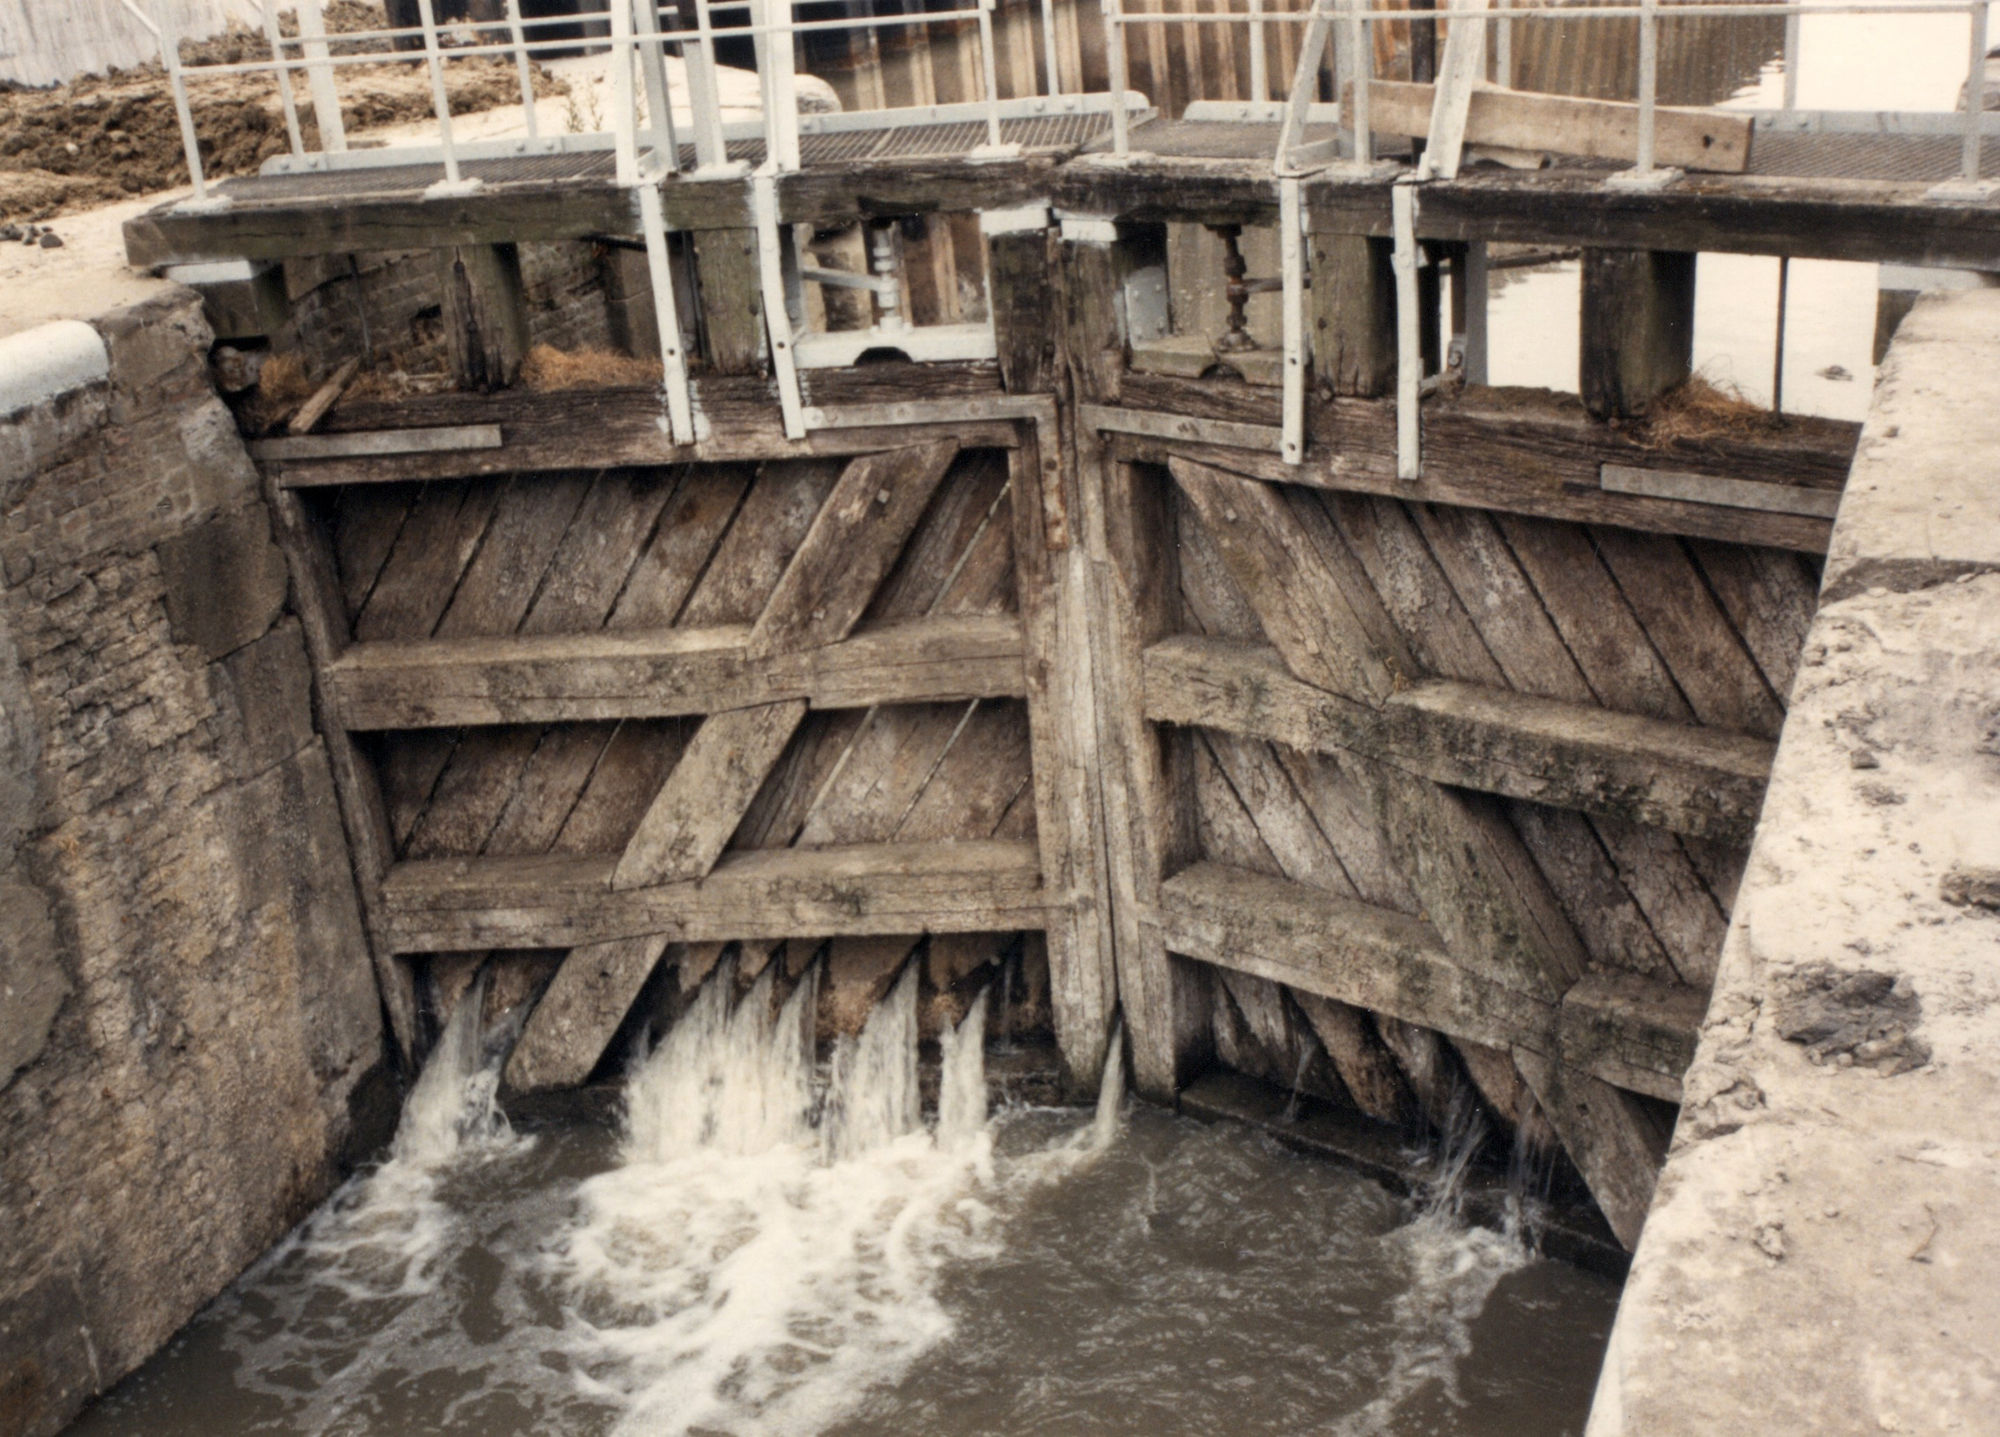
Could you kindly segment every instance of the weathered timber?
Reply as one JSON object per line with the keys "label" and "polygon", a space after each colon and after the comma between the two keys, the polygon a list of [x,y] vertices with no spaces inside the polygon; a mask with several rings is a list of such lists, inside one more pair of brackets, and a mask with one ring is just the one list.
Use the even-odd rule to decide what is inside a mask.
{"label": "weathered timber", "polygon": [[[1183,490],[1203,511],[1219,553],[1291,673],[1357,702],[1381,703],[1413,666],[1364,571],[1319,508],[1280,499],[1276,487],[1182,461],[1171,467]],[[1581,974],[1586,956],[1539,870],[1489,796],[1436,786],[1390,765],[1356,763],[1391,853],[1458,961],[1493,978],[1547,996]]]}
{"label": "weathered timber", "polygon": [[[988,293],[998,352],[998,365],[1004,387],[1011,394],[1042,394],[1052,392],[1057,365],[1056,342],[1060,328],[1050,322],[1056,293],[1051,282],[1055,245],[1051,230],[1034,230],[994,235],[988,241]],[[1047,442],[1055,443],[1055,435],[1048,435]]]}
{"label": "weathered timber", "polygon": [[[1671,444],[1649,447],[1633,434],[1592,420],[1577,398],[1544,391],[1473,388],[1456,397],[1437,396],[1424,401],[1424,476],[1414,482],[1397,479],[1394,402],[1345,398],[1308,403],[1308,449],[1305,464],[1287,466],[1276,453],[1125,435],[1109,436],[1108,445],[1118,457],[1160,462],[1183,457],[1271,481],[1820,553],[1826,550],[1832,524],[1823,519],[1605,491],[1598,480],[1604,463],[1698,471],[1766,483],[1840,492],[1852,461],[1858,425],[1800,417],[1780,432],[1712,436],[1695,445]],[[1273,427],[1280,423],[1278,400],[1270,391],[1219,380],[1193,382],[1130,372],[1120,382],[1124,407],[1205,420]]]}
{"label": "weathered timber", "polygon": [[[1584,530],[1571,526],[1509,516],[1465,515],[1456,523],[1457,537],[1476,552],[1476,562],[1453,563],[1453,579],[1502,668],[1508,686],[1558,699],[1587,702],[1689,725],[1696,716]],[[1720,950],[1722,926],[1702,880],[1675,836],[1616,816],[1600,815],[1588,821],[1518,804],[1511,815],[1541,864],[1567,898],[1570,911],[1598,963],[1641,971],[1671,969],[1690,981],[1704,982]],[[1659,550],[1672,548],[1655,539],[1634,541]]]}
{"label": "weathered timber", "polygon": [[1586,1071],[1563,1065],[1525,1047],[1514,1048],[1515,1064],[1534,1092],[1538,1103],[1583,1175],[1604,1216],[1628,1251],[1637,1246],[1665,1152],[1665,1140],[1631,1096]]}
{"label": "weathered timber", "polygon": [[[490,183],[476,194],[444,200],[423,198],[415,187],[398,193],[296,199],[273,204],[245,201],[213,214],[187,215],[168,203],[125,223],[128,262],[141,269],[241,258],[278,259],[309,255],[434,249],[452,246],[640,235],[642,231],[636,191],[593,179],[556,184]],[[779,177],[779,213],[784,221],[827,225],[872,216],[967,213],[1046,199],[1053,178],[1052,157],[1030,156],[1019,160],[973,164],[948,160],[901,160],[885,164],[814,164],[810,170]],[[753,222],[747,185],[687,184],[668,181],[662,188],[664,220],[673,231],[747,230]]]}
{"label": "weathered timber", "polygon": [[808,710],[805,702],[794,700],[711,714],[702,722],[630,840],[612,877],[613,888],[626,889],[700,877],[712,867]]}
{"label": "weathered timber", "polygon": [[509,243],[446,248],[435,252],[448,361],[452,376],[458,388],[479,391],[499,390],[515,383],[528,348],[528,323],[518,245]]}
{"label": "weathered timber", "polygon": [[[1049,475],[1043,463],[1043,447],[1062,443],[1055,425],[1045,425],[1009,459],[1014,579],[1021,619],[1035,825],[1045,884],[1051,895],[1047,934],[1055,1028],[1071,1080],[1088,1092],[1101,1074],[1117,992],[1105,828],[1097,790],[1102,757],[1097,722],[1092,710],[1094,681],[1089,560],[1083,545],[1071,543],[1067,522],[1052,536],[1049,515],[1077,512],[1060,492],[1077,477],[1068,465]],[[1005,282],[996,248],[994,284]],[[1044,373],[1034,381],[1048,383],[1054,374]]]}
{"label": "weathered timber", "polygon": [[[752,662],[837,642],[851,631],[907,541],[958,450],[950,439],[854,460],[834,485],[744,643]],[[788,701],[710,715],[649,807],[613,875],[614,887],[628,889],[701,876],[715,863],[808,711],[804,701]]]}
{"label": "weathered timber", "polygon": [[360,369],[360,358],[348,358],[335,371],[287,421],[287,432],[292,438],[292,444],[308,436],[337,402]]}
{"label": "weathered timber", "polygon": [[1582,261],[1580,392],[1586,409],[1599,418],[1633,418],[1646,416],[1661,396],[1685,382],[1691,373],[1694,335],[1696,256],[1693,252],[1587,248]]}
{"label": "weathered timber", "polygon": [[495,948],[565,947],[661,934],[678,941],[1040,929],[1045,901],[1034,844],[1018,841],[955,842],[730,852],[703,880],[615,891],[608,886],[616,858],[608,855],[430,860],[397,865],[383,886],[389,943],[396,952],[445,952]]}
{"label": "weathered timber", "polygon": [[756,231],[747,227],[699,231],[692,237],[702,326],[702,356],[716,373],[727,375],[756,374],[765,345],[764,323]]}
{"label": "weathered timber", "polygon": [[[1690,174],[1658,192],[1637,192],[1605,186],[1602,173],[1547,171],[1523,175],[1471,169],[1455,180],[1426,183],[1417,228],[1421,239],[1730,253],[1987,269],[2000,268],[2000,212],[1988,204],[1939,204],[1925,198],[1929,184]],[[1307,185],[1309,224],[1314,231],[1387,236],[1393,233],[1388,184],[1324,179]],[[1142,171],[1125,177],[1117,206],[1099,200],[1099,207],[1135,212],[1159,206],[1158,195],[1182,192],[1174,178]]]}
{"label": "weathered timber", "polygon": [[234,259],[280,259],[309,255],[441,249],[445,247],[576,239],[598,234],[637,234],[640,226],[636,193],[608,184],[570,184],[557,188],[529,185],[497,185],[446,201],[409,196],[299,200],[279,206],[234,205],[214,213],[189,215],[168,204],[124,222],[128,262],[141,270]]}
{"label": "weathered timber", "polygon": [[1294,987],[1290,992],[1333,1063],[1357,1108],[1371,1117],[1384,1122],[1404,1124],[1416,1104],[1392,1055],[1376,1034],[1363,1008]]}
{"label": "weathered timber", "polygon": [[1539,1047],[1553,1046],[1553,1004],[1489,981],[1455,963],[1430,923],[1296,883],[1213,862],[1201,862],[1168,879],[1160,889],[1160,920],[1166,945],[1175,952],[1448,1033],[1490,1043],[1532,1042]]}
{"label": "weathered timber", "polygon": [[[499,447],[284,460],[273,467],[287,487],[350,485],[575,469],[587,455],[591,466],[794,459],[861,454],[906,447],[925,438],[928,426],[840,427],[813,430],[802,440],[784,438],[775,387],[751,376],[712,376],[694,380],[694,393],[711,426],[711,437],[694,445],[673,446],[661,425],[665,402],[658,387],[610,387],[544,392],[515,389],[498,394],[444,393],[337,405],[322,428],[330,435],[494,425],[504,436]],[[991,363],[873,366],[814,375],[813,402],[827,408],[916,401],[944,403],[1000,397],[998,372]],[[1012,420],[967,418],[933,428],[967,447],[1011,448],[1019,442],[1019,425]]]}
{"label": "weathered timber", "polygon": [[1278,982],[1302,994],[1371,1011],[1469,1043],[1528,1050],[1629,1090],[1677,1101],[1707,1000],[1697,989],[1624,975],[1587,975],[1552,1003],[1488,982],[1455,962],[1430,924],[1306,884],[1207,860],[1171,877],[1161,888],[1160,921],[1169,948],[1206,963]]}
{"label": "weathered timber", "polygon": [[[1203,850],[1211,860],[1278,874],[1351,899],[1361,896],[1333,834],[1351,853],[1361,829],[1353,825],[1325,825],[1308,795],[1311,775],[1296,772],[1267,744],[1213,731],[1203,734],[1195,755]],[[1374,1036],[1362,1009],[1299,991],[1309,1023],[1357,1103],[1377,1117],[1398,1118],[1411,1103],[1392,1057]]]}
{"label": "weathered timber", "polygon": [[[504,442],[499,425],[476,425],[451,428],[412,430],[393,430],[333,435],[302,434],[249,442],[246,446],[252,458],[261,461],[346,459],[396,454],[499,448]],[[329,407],[340,397],[336,388],[326,400]]]}
{"label": "weathered timber", "polygon": [[1424,680],[1395,694],[1378,710],[1293,678],[1272,648],[1181,635],[1145,652],[1146,713],[1155,722],[1217,728],[1317,752],[1353,751],[1408,769],[1433,781],[1740,843],[1754,831],[1774,745],[1749,735],[1671,723],[1484,686],[1445,680]]}
{"label": "weathered timber", "polygon": [[[1577,157],[1633,161],[1638,154],[1639,105],[1630,103],[1480,86],[1473,91],[1464,126],[1464,144],[1523,151],[1546,151]],[[1658,165],[1682,169],[1735,174],[1745,171],[1749,162],[1753,121],[1749,114],[1712,109],[1660,106],[1655,109],[1655,155]],[[1421,137],[1429,135],[1436,88],[1429,84],[1381,81],[1369,86],[1370,122],[1376,132]]]}
{"label": "weathered timber", "polygon": [[1700,1028],[1709,1002],[1706,991],[1681,984],[1656,981],[1629,974],[1591,974],[1567,991],[1561,1004],[1559,1046],[1564,1062],[1597,1074],[1618,1087],[1678,1103],[1681,1099],[1681,1076],[1693,1061]]}
{"label": "weathered timber", "polygon": [[1265,630],[1287,662],[1322,687],[1367,703],[1383,701],[1412,670],[1406,657],[1389,648],[1387,621],[1371,588],[1363,598],[1355,588],[1334,582],[1327,569],[1313,562],[1316,549],[1283,491],[1277,486],[1185,460],[1173,460],[1168,467],[1207,528],[1229,570],[1254,607]]}
{"label": "weathered timber", "polygon": [[518,1091],[527,1092],[575,1086],[585,1081],[603,1057],[607,1038],[614,1032],[668,945],[665,936],[650,935],[573,948],[533,1009],[505,1068],[505,1084]]}
{"label": "weathered timber", "polygon": [[353,645],[327,669],[335,711],[350,730],[384,730],[698,715],[796,699],[827,709],[1024,696],[1022,625],[1006,615],[978,615],[901,621],[864,631],[836,644],[763,658],[749,654],[747,626]]}
{"label": "weathered timber", "polygon": [[1397,363],[1397,342],[1392,247],[1387,240],[1357,235],[1315,234],[1311,242],[1311,295],[1313,364],[1316,381],[1332,394],[1370,398],[1385,395],[1393,389]]}
{"label": "weathered timber", "polygon": [[315,716],[326,745],[377,980],[398,1058],[406,1071],[413,1071],[417,1038],[417,1004],[414,976],[394,955],[388,937],[382,886],[395,856],[395,843],[378,778],[345,728],[327,719],[332,706],[326,680],[327,667],[346,643],[345,604],[330,562],[330,547],[297,497],[267,482],[265,495],[272,508],[274,534],[291,570],[308,655],[312,663]]}
{"label": "weathered timber", "polygon": [[955,440],[941,439],[855,459],[842,475],[786,569],[747,643],[753,656],[762,657],[840,641],[852,630],[899,554],[959,449]]}

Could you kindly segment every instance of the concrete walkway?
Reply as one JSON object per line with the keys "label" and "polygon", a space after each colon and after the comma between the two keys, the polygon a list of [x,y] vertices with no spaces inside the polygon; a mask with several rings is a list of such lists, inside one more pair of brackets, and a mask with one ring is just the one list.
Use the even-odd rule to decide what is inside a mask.
{"label": "concrete walkway", "polygon": [[1715,1437],[1719,1434],[1978,1433],[2000,1432],[2000,291],[1927,297],[1905,323],[1886,364],[1834,536],[1825,582],[1679,1125],[1614,1332],[1589,1437]]}

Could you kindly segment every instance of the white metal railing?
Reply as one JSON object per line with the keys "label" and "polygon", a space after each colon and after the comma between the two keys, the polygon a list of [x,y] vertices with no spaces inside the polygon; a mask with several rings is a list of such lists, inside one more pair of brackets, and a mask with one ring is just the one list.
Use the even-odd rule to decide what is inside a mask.
{"label": "white metal railing", "polygon": [[[1375,151],[1369,92],[1376,65],[1371,27],[1422,21],[1465,22],[1452,29],[1461,34],[1473,26],[1476,43],[1484,50],[1490,34],[1500,76],[1511,75],[1513,27],[1523,24],[1637,20],[1639,29],[1636,158],[1625,182],[1652,186],[1669,174],[1656,162],[1660,25],[1680,19],[1755,18],[1783,20],[1784,99],[1781,111],[1750,112],[1757,127],[1914,133],[1932,127],[1915,120],[1949,112],[1823,113],[1814,121],[1786,124],[1776,118],[1797,113],[1803,19],[1823,17],[1961,15],[1968,25],[1968,60],[1963,107],[1949,123],[1963,139],[1959,177],[1939,192],[1942,198],[1986,193],[1981,178],[1986,136],[1999,126],[1985,113],[1990,0],[1875,0],[1871,3],[1801,3],[1797,0],[1687,0],[1590,0],[1574,4],[1524,4],[1501,0],[1455,0],[1431,11],[1392,8],[1367,0],[1317,0],[1299,15],[1308,25],[1276,164],[1282,174],[1328,162],[1326,150],[1297,154],[1307,124],[1335,119],[1342,126],[1341,156],[1366,163]],[[1321,106],[1315,90],[1330,47],[1334,54],[1335,92],[1345,102]],[[1108,0],[1107,23],[1112,29],[1158,21],[1157,14],[1124,12],[1121,0]],[[1245,16],[1224,13],[1173,17],[1174,23],[1245,23]],[[1123,64],[1123,45],[1113,48],[1113,64]],[[1474,67],[1475,83],[1485,67]]]}
{"label": "white metal railing", "polygon": [[[1186,119],[1259,119],[1277,126],[1271,159],[1281,212],[1284,414],[1282,452],[1295,463],[1302,456],[1306,344],[1302,177],[1344,164],[1376,172],[1377,137],[1370,96],[1377,74],[1377,27],[1443,22],[1429,143],[1417,168],[1396,167],[1397,278],[1413,318],[1418,255],[1416,216],[1422,182],[1456,175],[1471,99],[1493,59],[1503,80],[1511,76],[1516,26],[1636,20],[1639,34],[1634,164],[1610,183],[1655,188],[1675,175],[1658,164],[1660,25],[1681,18],[1783,19],[1784,107],[1748,113],[1759,130],[1955,134],[1963,140],[1958,179],[1933,191],[1943,199],[1984,198],[1996,188],[1981,181],[1986,137],[2000,122],[1985,112],[1989,0],[1723,0],[1585,0],[1581,3],[1456,0],[1419,12],[1387,0],[1312,0],[1295,10],[1244,0],[1245,10],[1127,11],[1124,0],[1102,0],[1108,86],[1101,94],[1062,91],[1055,0],[1036,0],[1047,84],[1016,98],[1000,98],[993,0],[962,0],[955,8],[801,21],[792,0],[694,0],[692,24],[656,0],[609,0],[609,33],[580,43],[609,54],[609,112],[587,133],[546,133],[536,114],[534,62],[577,49],[574,15],[529,19],[509,0],[503,20],[439,23],[433,0],[419,0],[420,25],[328,36],[320,0],[296,0],[297,34],[282,34],[275,0],[261,0],[269,59],[183,65],[172,25],[145,19],[159,37],[198,205],[223,205],[204,175],[189,86],[207,76],[270,72],[283,110],[289,153],[266,167],[281,172],[432,162],[442,169],[433,196],[465,195],[481,184],[467,163],[516,155],[609,150],[618,183],[636,190],[662,336],[667,420],[677,442],[699,436],[677,319],[659,180],[674,174],[689,180],[742,178],[750,187],[772,368],[792,435],[807,426],[799,370],[853,361],[865,348],[889,344],[917,358],[983,358],[995,352],[991,324],[910,326],[892,290],[900,259],[889,237],[868,257],[866,274],[849,275],[807,264],[778,212],[777,180],[802,167],[802,137],[916,124],[977,123],[985,133],[971,160],[1015,154],[1002,128],[1009,119],[1049,113],[1109,113],[1113,156],[1132,155],[1134,121],[1151,113],[1132,88],[1127,36],[1136,26],[1247,26],[1253,101],[1190,106]],[[1962,112],[1860,113],[1797,110],[1804,20],[1847,15],[1965,16],[1969,58]],[[970,24],[977,36],[980,96],[966,103],[799,116],[795,52],[804,35]],[[422,63],[430,78],[435,142],[372,149],[347,145],[336,79],[346,66]],[[521,87],[522,135],[467,141],[455,134],[446,67],[479,57],[510,60]],[[812,334],[805,324],[804,286],[857,288],[870,295],[876,323],[860,333]],[[717,45],[746,38],[756,51],[756,119],[726,121]],[[1422,367],[1407,353],[1400,368],[1399,470],[1414,476],[1420,461],[1414,413]],[[1287,99],[1269,100],[1267,34],[1276,26],[1303,26]],[[308,150],[296,81],[302,74],[318,127],[319,150]],[[762,140],[760,165],[730,159],[731,144]],[[422,52],[360,48],[414,41]],[[679,94],[670,83],[669,57],[683,67]],[[685,142],[675,118],[682,99],[689,124]],[[1334,102],[1318,99],[1330,68]],[[1335,136],[1308,141],[1312,126]],[[694,163],[683,173],[684,141]]]}
{"label": "white metal railing", "polygon": [[[987,132],[973,159],[1015,154],[1002,133],[1008,119],[1051,111],[1047,102],[1060,97],[1062,110],[1102,108],[1106,99],[1063,86],[1055,0],[1035,0],[1044,77],[1021,95],[1001,97],[995,31],[996,0],[969,0],[952,8],[810,20],[797,18],[793,0],[695,0],[693,25],[682,28],[677,10],[644,0],[610,0],[607,17],[611,34],[583,42],[550,29],[575,26],[577,15],[524,18],[518,0],[507,0],[504,20],[439,22],[433,0],[419,0],[420,24],[328,35],[321,0],[296,0],[297,33],[282,34],[278,0],[260,0],[270,58],[214,63],[182,63],[177,35],[133,0],[120,0],[157,35],[184,139],[190,177],[198,202],[209,198],[189,89],[205,79],[265,72],[274,77],[289,144],[290,168],[336,169],[385,163],[378,154],[350,150],[341,117],[338,75],[346,68],[417,60],[430,70],[434,132],[431,143],[396,147],[399,162],[441,161],[446,194],[466,183],[460,161],[483,156],[455,136],[446,78],[447,66],[468,59],[505,58],[517,70],[527,152],[604,147],[616,150],[621,177],[632,183],[645,148],[653,167],[670,174],[680,169],[672,107],[678,98],[688,112],[696,175],[743,174],[726,159],[727,144],[750,136],[725,122],[716,55],[719,42],[748,38],[756,49],[758,105],[767,166],[782,174],[801,166],[795,51],[800,38],[822,32],[856,33],[907,27],[970,27],[977,35],[979,96],[952,107],[952,119],[978,119]],[[600,124],[582,136],[547,136],[535,110],[534,65],[558,53],[575,53],[580,45],[609,55],[613,97]],[[936,105],[846,112],[845,121],[882,127],[935,122]],[[295,83],[302,74],[319,133],[318,150],[309,150]],[[677,54],[686,68],[683,94],[670,91],[665,60]]]}

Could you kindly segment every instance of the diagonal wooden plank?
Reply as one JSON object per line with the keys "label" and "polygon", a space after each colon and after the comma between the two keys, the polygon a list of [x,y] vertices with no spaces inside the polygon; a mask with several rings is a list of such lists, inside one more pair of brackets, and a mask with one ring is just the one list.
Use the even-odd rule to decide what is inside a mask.
{"label": "diagonal wooden plank", "polygon": [[574,1086],[585,1081],[601,1060],[607,1043],[664,953],[669,939],[657,933],[573,948],[533,1010],[504,1071],[508,1087],[525,1092]]}
{"label": "diagonal wooden plank", "polygon": [[[1584,971],[1585,953],[1545,880],[1493,798],[1444,788],[1383,764],[1356,762],[1356,772],[1368,786],[1378,825],[1421,903],[1458,961],[1489,979],[1551,999]],[[1177,459],[1171,470],[1210,528],[1225,563],[1292,674],[1361,705],[1379,705],[1390,697],[1404,661],[1399,655],[1385,658],[1371,641],[1371,629],[1348,600],[1369,582],[1351,552],[1310,532],[1270,485]]]}
{"label": "diagonal wooden plank", "polygon": [[752,654],[768,654],[838,641],[854,627],[913,531],[958,450],[956,440],[945,440],[861,457],[850,464],[827,499],[753,629],[749,645]]}
{"label": "diagonal wooden plank", "polygon": [[1557,1062],[1526,1047],[1514,1047],[1515,1064],[1562,1143],[1572,1156],[1610,1226],[1628,1251],[1636,1248],[1652,1198],[1666,1143],[1635,1097],[1584,1071]]}
{"label": "diagonal wooden plank", "polygon": [[1225,565],[1256,612],[1267,634],[1296,676],[1312,684],[1362,701],[1381,702],[1396,689],[1398,660],[1383,652],[1378,633],[1349,603],[1351,588],[1331,582],[1325,569],[1311,560],[1329,557],[1303,528],[1276,486],[1177,458],[1168,467],[1216,543]]}
{"label": "diagonal wooden plank", "polygon": [[702,876],[715,865],[746,810],[808,711],[802,699],[713,714],[702,722],[624,850],[612,878],[613,888],[626,889]]}
{"label": "diagonal wooden plank", "polygon": [[[842,474],[787,567],[749,639],[747,651],[756,657],[834,643],[848,636],[905,545],[957,451],[956,441],[947,440],[858,458]],[[804,701],[787,701],[713,715],[704,721],[646,813],[613,873],[613,888],[628,889],[701,876],[712,868],[808,710]]]}

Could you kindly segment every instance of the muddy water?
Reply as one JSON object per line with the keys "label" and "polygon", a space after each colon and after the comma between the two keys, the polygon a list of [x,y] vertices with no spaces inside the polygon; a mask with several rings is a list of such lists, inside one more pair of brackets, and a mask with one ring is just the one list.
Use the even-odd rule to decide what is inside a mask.
{"label": "muddy water", "polygon": [[517,1135],[493,1104],[493,1086],[509,1031],[481,1034],[482,984],[463,1002],[414,1090],[386,1164],[350,1185],[76,1428],[84,1434],[647,1434],[969,1434],[1262,1432],[1548,1434],[1578,1432],[1615,1303],[1615,1286],[1536,1259],[1516,1236],[1463,1227],[1449,1212],[1449,1186],[1411,1203],[1346,1171],[1293,1156],[1248,1130],[1205,1127],[1153,1107],[1127,1110],[1114,1066],[1094,1110],[987,1111],[983,999],[942,1042],[936,1117],[920,1113],[914,971],[878,1006],[860,1037],[815,1067],[810,978],[778,1006],[768,972],[742,996],[722,970],[635,1073],[616,1129],[573,1127]]}
{"label": "muddy water", "polygon": [[[992,1180],[938,1184],[929,1209],[907,1206],[908,1187],[939,1176],[920,1150],[835,1166],[829,1181],[892,1213],[881,1231],[831,1221],[813,1240],[856,1246],[805,1274],[766,1275],[792,1311],[776,1368],[745,1359],[771,1332],[692,1334],[681,1317],[741,1262],[773,1256],[756,1185],[811,1181],[806,1169],[751,1170],[721,1155],[658,1212],[684,1225],[656,1235],[663,1246],[697,1236],[709,1251],[657,1263],[631,1250],[632,1279],[591,1293],[574,1286],[574,1247],[597,1183],[620,1180],[616,1137],[600,1130],[550,1131],[453,1162],[383,1195],[356,1184],[74,1429],[92,1437],[214,1437],[220,1433],[323,1434],[696,1432],[874,1434],[1302,1433],[1551,1437],[1580,1430],[1616,1299],[1616,1285],[1528,1255],[1510,1239],[1421,1214],[1350,1172],[1289,1154],[1259,1136],[1137,1107],[1109,1149],[1056,1175],[1045,1166],[1089,1116],[1048,1110],[1003,1114],[993,1129]],[[900,1273],[870,1244],[896,1241],[895,1223],[936,1224]],[[847,1322],[861,1359],[831,1372],[825,1339]],[[796,1212],[827,1217],[824,1195],[798,1195]],[[739,1359],[720,1374],[701,1365],[723,1350]],[[766,1327],[771,1312],[745,1310],[745,1328]],[[856,1322],[874,1300],[897,1302]],[[663,1279],[685,1289],[662,1300]]]}

